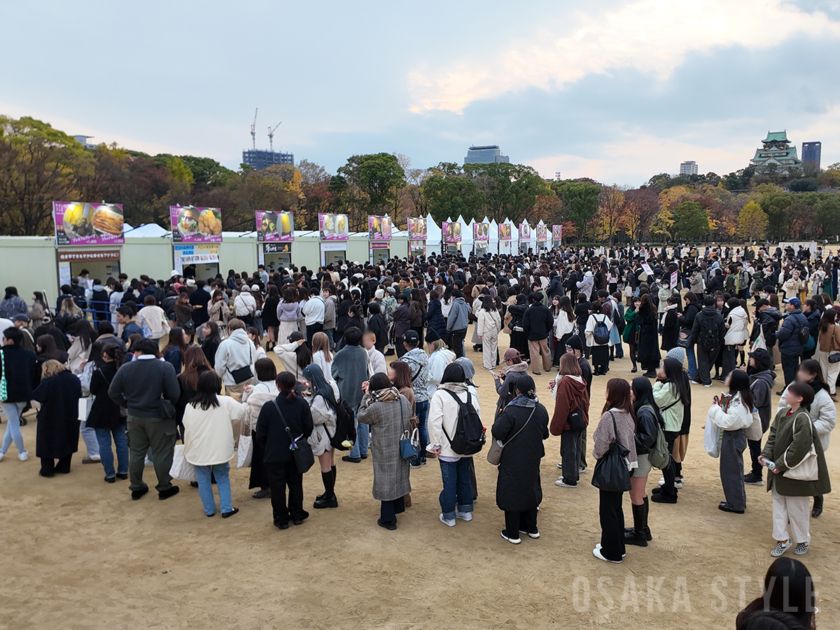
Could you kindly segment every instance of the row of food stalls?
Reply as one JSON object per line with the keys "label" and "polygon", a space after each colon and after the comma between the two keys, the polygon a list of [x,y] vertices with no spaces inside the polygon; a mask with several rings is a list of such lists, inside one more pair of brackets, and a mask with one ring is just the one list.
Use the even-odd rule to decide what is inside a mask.
{"label": "row of food stalls", "polygon": [[[269,269],[287,268],[292,265],[314,269],[322,265],[369,261],[379,263],[393,257],[417,256],[459,250],[465,254],[510,253],[552,246],[552,230],[540,223],[532,229],[527,223],[517,226],[510,222],[449,220],[438,226],[431,217],[408,219],[405,231],[395,229],[389,216],[369,216],[367,232],[350,232],[347,214],[320,214],[318,230],[295,230],[293,212],[256,211],[253,231],[223,232],[221,209],[174,206],[170,208],[170,230],[155,224],[133,227],[124,223],[122,206],[118,204],[71,202],[55,202],[53,212],[55,223],[55,237],[0,237],[0,267],[4,272],[6,285],[15,285],[27,301],[32,291],[43,291],[52,304],[60,286],[87,273],[82,280],[90,285],[96,278],[103,282],[122,273],[133,279],[143,274],[156,279],[168,279],[174,273],[204,279],[227,275],[229,270],[252,273],[260,264]],[[560,238],[556,226],[553,235]]]}

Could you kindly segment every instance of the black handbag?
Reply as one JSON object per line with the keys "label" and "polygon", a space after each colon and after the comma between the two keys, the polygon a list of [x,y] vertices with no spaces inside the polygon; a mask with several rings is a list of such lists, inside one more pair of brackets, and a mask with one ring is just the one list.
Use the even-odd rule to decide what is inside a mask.
{"label": "black handbag", "polygon": [[310,445],[306,439],[301,435],[296,438],[292,437],[291,431],[278,404],[276,399],[272,400],[291,442],[290,449],[292,451],[295,464],[298,471],[301,475],[305,474],[314,464],[314,455]]}
{"label": "black handbag", "polygon": [[228,370],[236,385],[243,383],[251,379],[254,375],[250,363],[252,356],[249,348],[249,365],[244,366],[233,370]]}
{"label": "black handbag", "polygon": [[581,409],[577,409],[569,413],[566,424],[568,431],[582,431],[586,429],[586,427]]}
{"label": "black handbag", "polygon": [[692,330],[688,328],[680,328],[679,335],[677,343],[679,347],[684,348],[688,348],[693,344],[693,339]]}
{"label": "black handbag", "polygon": [[592,479],[592,485],[604,491],[613,492],[625,492],[630,490],[631,484],[631,474],[624,459],[629,455],[629,450],[618,442],[618,435],[614,415],[610,412],[614,426],[615,439],[604,456],[597,461]]}
{"label": "black handbag", "polygon": [[840,352],[835,352],[837,353],[833,353],[829,354],[828,358],[828,362],[831,363],[836,363],[840,362]]}

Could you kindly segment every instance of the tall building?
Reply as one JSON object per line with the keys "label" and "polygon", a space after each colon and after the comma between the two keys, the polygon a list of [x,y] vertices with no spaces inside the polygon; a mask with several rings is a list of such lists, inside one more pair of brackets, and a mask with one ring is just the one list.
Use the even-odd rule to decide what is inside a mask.
{"label": "tall building", "polygon": [[762,142],[764,148],[756,150],[755,155],[751,162],[758,172],[765,172],[770,169],[771,165],[775,165],[777,174],[787,175],[791,169],[801,168],[802,164],[797,155],[796,145],[791,146],[785,131],[779,132],[768,132],[767,136]]}
{"label": "tall building", "polygon": [[509,163],[509,157],[501,155],[500,147],[497,145],[489,145],[487,146],[473,146],[468,149],[467,156],[464,161],[464,164],[478,164],[501,163]]}
{"label": "tall building", "polygon": [[243,163],[251,167],[256,170],[261,170],[275,164],[285,164],[294,165],[294,157],[292,153],[285,153],[262,150],[245,150],[243,153]]}
{"label": "tall building", "polygon": [[698,174],[698,166],[696,161],[686,161],[680,164],[680,175],[685,175],[689,176]]}
{"label": "tall building", "polygon": [[802,158],[803,166],[812,170],[819,171],[821,164],[821,142],[803,142],[802,147]]}

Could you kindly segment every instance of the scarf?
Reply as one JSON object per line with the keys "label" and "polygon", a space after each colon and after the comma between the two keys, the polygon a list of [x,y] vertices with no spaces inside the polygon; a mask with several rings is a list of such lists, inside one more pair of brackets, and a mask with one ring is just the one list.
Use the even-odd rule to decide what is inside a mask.
{"label": "scarf", "polygon": [[527,372],[528,364],[523,361],[509,366],[504,366],[503,370],[506,375],[510,373],[522,373]]}
{"label": "scarf", "polygon": [[399,400],[400,394],[396,387],[390,387],[390,388],[374,391],[369,393],[372,402],[391,402]]}
{"label": "scarf", "polygon": [[512,406],[528,408],[534,408],[538,402],[538,399],[535,395],[534,398],[519,394],[506,406]]}
{"label": "scarf", "polygon": [[458,394],[469,391],[466,383],[445,383],[438,386],[439,389],[444,389],[453,393]]}
{"label": "scarf", "polygon": [[820,391],[825,389],[826,390],[828,389],[822,380],[818,376],[808,383],[813,389],[815,395]]}

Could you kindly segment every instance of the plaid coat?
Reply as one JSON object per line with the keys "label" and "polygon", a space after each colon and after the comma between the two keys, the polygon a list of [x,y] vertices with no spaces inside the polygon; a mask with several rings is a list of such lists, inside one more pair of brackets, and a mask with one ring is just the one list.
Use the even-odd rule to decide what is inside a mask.
{"label": "plaid coat", "polygon": [[373,459],[374,480],[372,493],[375,499],[381,501],[389,501],[399,499],[411,492],[409,477],[409,462],[400,456],[399,442],[405,431],[409,430],[409,421],[412,415],[411,405],[404,395],[390,402],[374,401],[370,395],[366,394],[359,405],[358,422],[370,425],[371,431],[371,447]]}

